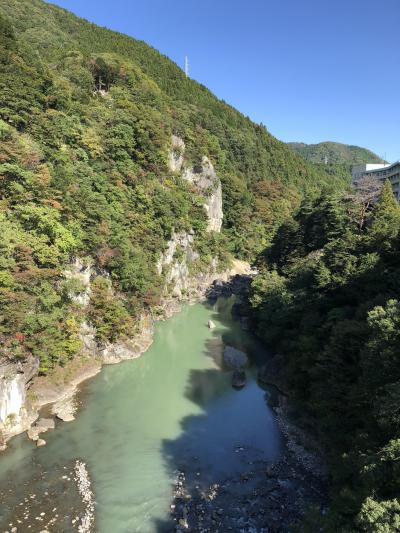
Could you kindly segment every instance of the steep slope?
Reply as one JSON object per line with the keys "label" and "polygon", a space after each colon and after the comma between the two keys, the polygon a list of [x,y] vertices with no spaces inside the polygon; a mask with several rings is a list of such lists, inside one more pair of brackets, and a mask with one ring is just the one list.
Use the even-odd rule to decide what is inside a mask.
{"label": "steep slope", "polygon": [[316,164],[321,163],[325,164],[325,160],[329,164],[347,164],[349,165],[367,163],[381,163],[382,159],[371,151],[365,148],[333,142],[323,142],[316,144],[308,144],[297,142],[291,142],[287,145],[301,155],[308,161]]}
{"label": "steep slope", "polygon": [[[159,133],[165,133],[158,141],[164,148],[171,132],[178,133],[186,142],[188,155],[194,160],[206,155],[212,160],[225,186],[223,190],[226,217],[224,226],[233,240],[232,247],[238,253],[249,252],[258,247],[258,239],[267,237],[269,230],[259,227],[264,220],[270,224],[274,216],[271,212],[271,203],[278,201],[278,207],[288,211],[298,195],[298,190],[331,184],[331,179],[324,170],[316,170],[306,164],[267,132],[264,127],[256,125],[228,105],[214,97],[206,88],[191,80],[187,80],[181,70],[172,62],[144,43],[96,26],[80,19],[65,11],[37,0],[1,0],[0,12],[12,20],[21,45],[31,62],[37,63],[39,54],[41,64],[51,71],[46,74],[59,77],[57,91],[61,91],[60,84],[67,84],[73,101],[79,98],[85,107],[90,107],[92,102],[82,102],[94,84],[105,83],[104,88],[129,92],[129,99],[137,105],[152,108],[152,116],[146,118]],[[49,105],[80,118],[80,110],[73,111],[59,101]],[[124,69],[133,69],[136,79],[130,90],[124,78]],[[153,111],[159,112],[158,123]]]}
{"label": "steep slope", "polygon": [[324,447],[331,466],[331,500],[327,513],[313,515],[317,523],[307,525],[306,531],[343,532],[398,532],[400,521],[400,493],[399,474],[400,446],[400,367],[399,360],[400,324],[400,206],[393,196],[391,185],[388,181],[360,226],[360,207],[366,202],[363,195],[326,195],[316,200],[306,201],[292,220],[286,222],[278,231],[271,246],[259,260],[259,274],[251,284],[250,303],[259,334],[278,354],[266,375],[273,380],[278,376],[296,403],[300,418],[308,411],[316,418],[311,427]]}
{"label": "steep slope", "polygon": [[266,131],[211,94],[206,88],[187,78],[175,64],[144,43],[94,25],[40,0],[0,0],[0,329],[1,355],[9,361],[20,360],[22,367],[31,355],[40,362],[40,373],[46,374],[74,359],[85,347],[111,358],[117,342],[120,350],[136,352],[129,344],[149,314],[170,294],[182,299],[196,291],[196,282],[204,285],[228,268],[232,254],[249,259],[269,241],[279,223],[297,206],[304,192],[343,186],[343,181],[333,179],[323,170],[316,170]]}

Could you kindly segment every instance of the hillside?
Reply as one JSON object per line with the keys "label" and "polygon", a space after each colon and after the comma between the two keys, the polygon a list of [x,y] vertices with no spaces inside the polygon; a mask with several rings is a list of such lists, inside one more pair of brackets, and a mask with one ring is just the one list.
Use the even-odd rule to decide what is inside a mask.
{"label": "hillside", "polygon": [[365,148],[333,142],[323,142],[316,144],[308,144],[297,142],[291,142],[287,143],[293,150],[301,155],[308,161],[312,163],[342,164],[351,165],[367,163],[382,163],[382,158]]}
{"label": "hillside", "polygon": [[[400,522],[399,462],[400,458],[400,381],[399,346],[400,304],[399,299],[400,207],[393,195],[391,185],[387,181],[372,208],[360,219],[360,211],[367,202],[362,193],[335,195],[323,195],[318,199],[305,201],[296,215],[279,229],[270,248],[258,260],[259,273],[251,285],[250,304],[260,337],[272,347],[276,355],[273,368],[282,368],[280,378],[296,403],[298,415],[303,416],[305,411],[313,414],[313,430],[325,448],[331,469],[331,503],[325,515],[315,516],[316,522],[305,531],[344,532],[368,532],[373,533],[398,531]],[[305,424],[310,427],[310,422],[304,417]]]}
{"label": "hillside", "polygon": [[[278,224],[298,206],[303,193],[343,186],[322,170],[315,169],[274,137],[194,81],[187,79],[174,63],[144,43],[94,25],[41,0],[0,0],[0,132],[1,138],[0,183],[1,251],[0,334],[3,356],[23,358],[31,354],[39,358],[42,374],[74,357],[81,350],[81,325],[88,322],[94,329],[98,344],[131,337],[143,310],[157,306],[166,292],[185,293],[187,278],[226,269],[232,256],[251,258],[268,243]],[[84,269],[90,269],[90,287],[81,286]],[[76,275],[64,275],[73,269]]]}

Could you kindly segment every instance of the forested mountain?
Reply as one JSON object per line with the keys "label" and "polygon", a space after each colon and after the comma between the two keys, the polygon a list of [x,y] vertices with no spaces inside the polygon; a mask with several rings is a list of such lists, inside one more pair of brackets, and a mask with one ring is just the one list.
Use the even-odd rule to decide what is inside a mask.
{"label": "forested mountain", "polygon": [[[33,354],[40,358],[42,373],[79,352],[78,334],[83,312],[70,298],[76,288],[61,275],[76,256],[94,263],[99,275],[93,284],[88,316],[102,342],[133,334],[136,318],[144,307],[157,305],[166,282],[156,265],[174,231],[193,232],[197,271],[204,271],[217,261],[219,270],[228,264],[230,254],[250,259],[268,243],[277,225],[297,207],[304,192],[343,186],[342,182],[311,166],[267,132],[185,75],[173,62],[142,42],[94,25],[41,0],[0,0],[0,288],[0,335],[2,353],[12,358]],[[214,166],[222,184],[224,223],[222,233],[208,232],[203,194],[169,166],[172,134],[185,145],[184,165],[196,169],[205,155]],[[118,297],[109,293],[109,282]]]}
{"label": "forested mountain", "polygon": [[317,421],[316,431],[328,454],[331,464],[333,504],[321,524],[310,526],[310,531],[347,532],[392,532],[400,530],[400,366],[399,362],[400,320],[400,208],[393,196],[391,185],[387,181],[373,209],[368,209],[366,220],[363,215],[366,199],[362,194],[340,195],[323,195],[317,199],[305,199],[296,215],[281,226],[275,236],[272,245],[259,259],[260,274],[252,283],[250,301],[259,335],[280,353],[288,390],[298,404],[313,414]]}
{"label": "forested mountain", "polygon": [[361,147],[333,142],[324,142],[316,144],[307,144],[299,142],[289,142],[288,145],[292,150],[301,155],[319,171],[323,170],[332,176],[344,179],[350,179],[352,166],[365,163],[383,163],[382,158],[378,156],[371,151]]}
{"label": "forested mountain", "polygon": [[382,163],[382,158],[378,156],[368,149],[356,146],[333,142],[323,142],[316,144],[307,144],[299,142],[289,142],[288,145],[295,151],[300,154],[308,161],[312,163],[321,163],[325,164],[325,160],[329,164],[344,164],[353,165],[365,163]]}

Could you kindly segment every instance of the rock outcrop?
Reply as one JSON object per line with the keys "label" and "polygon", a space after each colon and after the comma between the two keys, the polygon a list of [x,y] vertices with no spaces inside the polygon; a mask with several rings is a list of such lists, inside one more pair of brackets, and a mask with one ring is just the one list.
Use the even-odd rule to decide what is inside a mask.
{"label": "rock outcrop", "polygon": [[5,441],[12,436],[24,431],[35,419],[37,415],[31,411],[27,402],[27,391],[31,380],[37,373],[39,365],[39,361],[33,357],[29,357],[24,360],[16,362],[11,362],[7,360],[0,361],[0,449],[5,446]]}
{"label": "rock outcrop", "polygon": [[199,195],[204,196],[204,208],[208,217],[208,231],[212,231],[221,232],[223,216],[222,193],[221,181],[217,175],[213,165],[207,157],[203,156],[200,164],[190,167],[185,167],[184,163],[185,145],[184,141],[177,136],[173,135],[171,139],[171,148],[169,154],[169,167],[172,172],[181,174],[182,178],[194,185]]}
{"label": "rock outcrop", "polygon": [[221,183],[210,160],[205,156],[203,156],[201,164],[194,167],[185,169],[182,175],[184,179],[194,184],[199,193],[205,197],[204,207],[208,217],[208,230],[219,232],[221,231],[223,217],[222,200],[222,190]]}
{"label": "rock outcrop", "polygon": [[89,304],[91,292],[91,278],[93,274],[93,269],[90,261],[85,262],[77,256],[71,264],[70,268],[64,271],[64,275],[66,279],[75,281],[78,291],[71,291],[70,296],[74,302],[85,307]]}
{"label": "rock outcrop", "polygon": [[169,167],[172,172],[180,172],[182,168],[184,161],[185,144],[183,140],[179,137],[175,135],[172,135],[171,140],[171,147],[168,160]]}

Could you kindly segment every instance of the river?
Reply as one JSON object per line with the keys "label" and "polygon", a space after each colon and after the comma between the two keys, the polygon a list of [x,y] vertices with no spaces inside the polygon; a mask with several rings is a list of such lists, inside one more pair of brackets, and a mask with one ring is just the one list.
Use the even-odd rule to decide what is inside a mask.
{"label": "river", "polygon": [[[281,439],[273,412],[267,404],[268,392],[259,387],[255,379],[257,362],[261,362],[268,355],[255,338],[240,329],[239,324],[231,319],[232,298],[221,298],[214,304],[184,305],[182,311],[166,321],[157,323],[153,345],[141,358],[106,367],[99,374],[85,384],[79,394],[81,407],[74,422],[58,423],[56,430],[45,433],[46,447],[38,448],[23,435],[11,440],[9,448],[0,458],[0,489],[2,500],[0,512],[0,531],[16,527],[18,531],[73,531],[74,502],[69,489],[71,485],[71,465],[77,458],[85,462],[91,478],[96,504],[96,530],[102,533],[154,533],[170,529],[168,525],[172,486],[178,470],[191,472],[194,482],[205,483],[228,477],[241,469],[239,446],[253,449],[265,460],[273,461],[280,455]],[[231,389],[231,372],[220,368],[224,343],[245,350],[251,357],[253,366],[248,373],[248,382],[242,390]],[[206,326],[210,318],[217,327],[211,330]],[[57,521],[49,522],[50,516],[58,514]]]}

